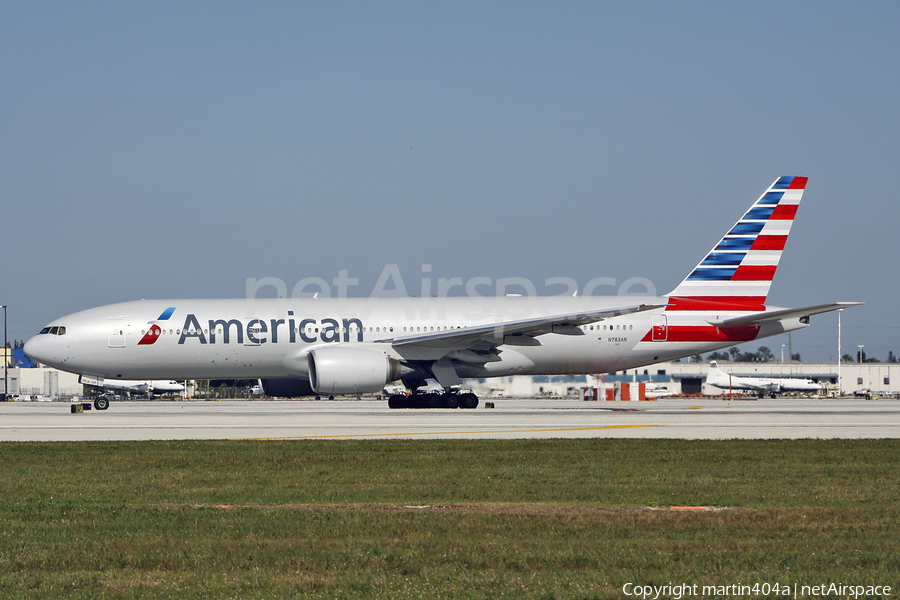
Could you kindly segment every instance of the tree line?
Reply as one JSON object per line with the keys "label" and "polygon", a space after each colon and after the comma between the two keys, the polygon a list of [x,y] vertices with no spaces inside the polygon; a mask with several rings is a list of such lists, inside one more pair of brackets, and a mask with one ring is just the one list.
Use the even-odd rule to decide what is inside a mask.
{"label": "tree line", "polygon": [[[741,351],[738,347],[733,347],[727,350],[712,352],[704,359],[699,353],[690,358],[692,362],[717,361],[744,362],[775,362],[776,358],[771,350],[765,346],[761,346],[755,351]],[[840,358],[843,363],[882,363],[878,358],[868,357],[863,349],[854,355],[847,353]],[[900,363],[900,359],[893,352],[889,350],[886,363]],[[801,361],[801,353],[794,353],[789,356],[791,361]]]}

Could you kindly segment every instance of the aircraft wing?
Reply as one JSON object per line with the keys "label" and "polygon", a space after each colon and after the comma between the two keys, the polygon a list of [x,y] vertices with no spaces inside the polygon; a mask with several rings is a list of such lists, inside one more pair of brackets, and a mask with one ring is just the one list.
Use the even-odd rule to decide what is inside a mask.
{"label": "aircraft wing", "polygon": [[775,386],[770,382],[753,378],[734,376],[729,374],[725,374],[728,378],[715,381],[708,381],[707,383],[721,389],[750,390],[758,392],[768,392],[777,390],[777,386]]}
{"label": "aircraft wing", "polygon": [[643,304],[610,309],[507,321],[444,331],[425,332],[396,337],[386,341],[398,349],[410,347],[456,349],[479,347],[493,347],[506,344],[534,346],[541,345],[536,336],[552,333],[567,335],[585,335],[579,326],[615,317],[661,308],[666,305]]}
{"label": "aircraft wing", "polygon": [[758,391],[766,392],[771,391],[771,386],[768,384],[759,384],[748,381],[741,381],[740,378],[736,378],[737,380],[734,387],[740,389],[746,389],[755,391],[760,392]]}
{"label": "aircraft wing", "polygon": [[774,321],[801,317],[808,317],[812,315],[829,312],[863,304],[862,302],[838,302],[836,303],[826,304],[796,309],[788,309],[755,313],[750,315],[728,319],[716,320],[708,320],[709,323],[720,328],[725,328],[759,324],[769,321]]}

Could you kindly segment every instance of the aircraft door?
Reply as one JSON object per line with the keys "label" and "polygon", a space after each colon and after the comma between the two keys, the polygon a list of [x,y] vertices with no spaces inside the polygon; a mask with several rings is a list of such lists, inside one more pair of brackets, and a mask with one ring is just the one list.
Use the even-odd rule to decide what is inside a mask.
{"label": "aircraft door", "polygon": [[651,341],[667,341],[667,316],[663,314],[661,315],[652,315],[652,330]]}
{"label": "aircraft door", "polygon": [[125,321],[122,319],[110,319],[108,322],[108,334],[109,332],[108,344],[110,348],[121,348],[125,347]]}

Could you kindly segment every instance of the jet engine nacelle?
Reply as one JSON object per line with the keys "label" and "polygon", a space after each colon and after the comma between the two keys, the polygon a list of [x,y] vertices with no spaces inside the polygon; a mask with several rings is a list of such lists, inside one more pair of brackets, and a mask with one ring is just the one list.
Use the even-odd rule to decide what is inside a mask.
{"label": "jet engine nacelle", "polygon": [[318,394],[350,394],[380,392],[386,384],[400,377],[401,365],[391,360],[384,351],[366,348],[334,347],[321,347],[310,350],[308,354],[308,369],[311,387]]}

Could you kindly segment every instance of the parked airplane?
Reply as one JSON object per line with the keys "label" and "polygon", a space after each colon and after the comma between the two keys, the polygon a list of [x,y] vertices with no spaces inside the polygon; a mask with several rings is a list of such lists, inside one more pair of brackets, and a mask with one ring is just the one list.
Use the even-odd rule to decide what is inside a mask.
{"label": "parked airplane", "polygon": [[766,394],[770,394],[774,398],[777,393],[790,392],[821,392],[822,386],[810,379],[769,377],[771,378],[736,376],[726,373],[719,368],[717,362],[713,361],[706,379],[706,383],[724,390],[747,390],[755,392],[761,398]]}
{"label": "parked airplane", "polygon": [[645,390],[645,397],[650,398],[658,398],[676,395],[674,391],[669,390],[668,387],[653,383],[647,383]]}
{"label": "parked airplane", "polygon": [[[85,384],[106,389],[117,389],[124,390],[131,394],[136,393],[149,395],[184,391],[184,385],[172,380],[127,380],[119,379],[107,380],[102,377],[79,375],[79,384]],[[93,400],[94,407],[99,410],[106,410],[109,405],[109,392]]]}
{"label": "parked airplane", "polygon": [[[376,393],[397,379],[414,391],[432,377],[446,389],[441,405],[475,408],[479,399],[472,393],[454,393],[462,378],[484,378],[519,374],[546,375],[614,372],[715,350],[807,327],[811,316],[859,303],[834,303],[795,309],[767,308],[765,301],[807,181],[805,177],[779,177],[672,292],[662,297],[491,297],[181,300],[151,300],[122,303],[83,311],[55,320],[25,344],[27,356],[61,369],[111,379],[181,379],[260,378],[267,395],[288,396]],[[415,404],[398,395],[388,400],[391,408]]]}
{"label": "parked airplane", "polygon": [[79,378],[79,383],[105,388],[121,389],[136,393],[147,394],[158,394],[176,392],[180,392],[185,389],[183,384],[173,380],[124,380],[116,379],[108,380],[102,377],[95,377],[82,374]]}

